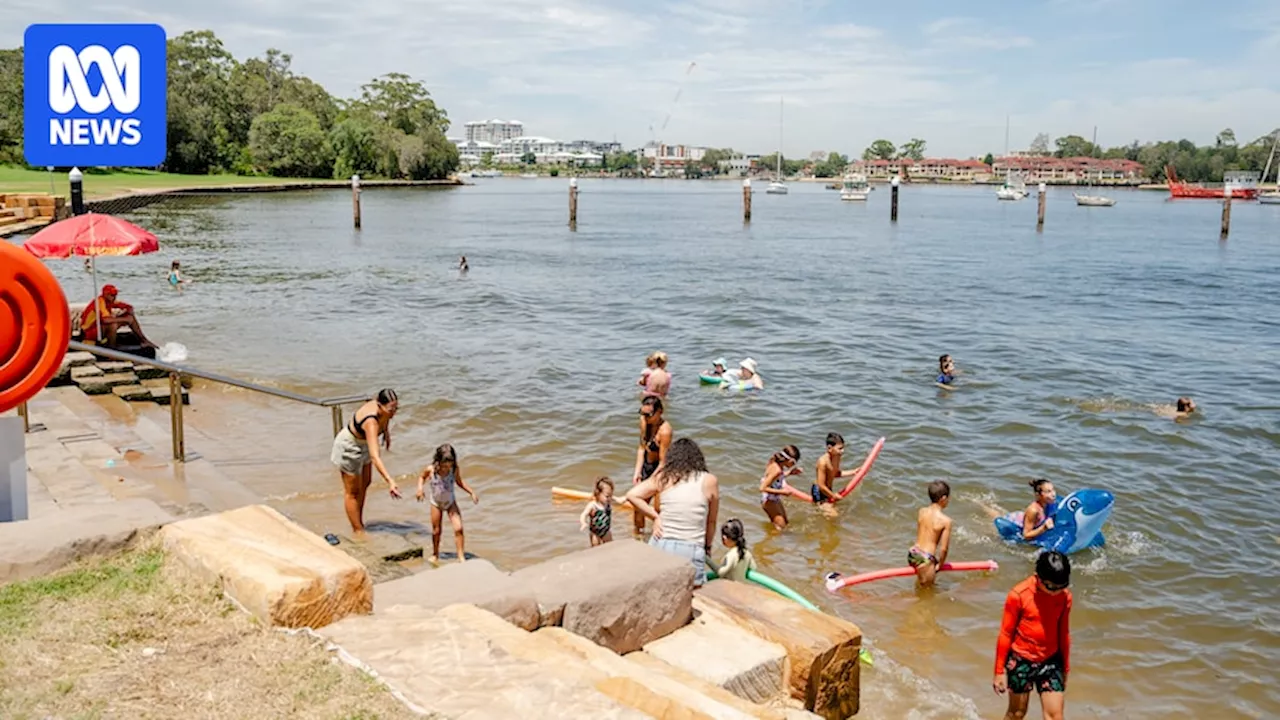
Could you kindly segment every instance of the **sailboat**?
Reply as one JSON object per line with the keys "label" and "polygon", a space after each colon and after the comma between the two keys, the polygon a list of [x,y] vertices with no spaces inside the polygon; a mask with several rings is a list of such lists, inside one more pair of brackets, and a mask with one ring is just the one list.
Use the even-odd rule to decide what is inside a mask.
{"label": "sailboat", "polygon": [[[1260,193],[1258,199],[1261,204],[1267,204],[1280,205],[1280,163],[1277,166],[1277,188],[1267,192]],[[1280,130],[1277,130],[1271,153],[1269,157],[1261,179],[1260,184],[1265,182],[1276,153],[1277,146],[1280,145]]]}
{"label": "sailboat", "polygon": [[[1021,179],[1014,180],[1011,168],[1006,167],[1006,176],[1004,184],[997,190],[996,195],[998,200],[1021,200],[1028,196],[1025,184]],[[1005,159],[1007,164],[1009,155],[1008,147],[1009,141],[1009,117],[1006,116]]]}
{"label": "sailboat", "polygon": [[783,107],[783,99],[780,97],[780,134],[779,147],[777,153],[777,165],[774,178],[769,184],[766,190],[766,194],[788,194],[789,190],[783,179],[782,170],[782,153],[783,119],[782,115]]}
{"label": "sailboat", "polygon": [[[1100,195],[1082,194],[1073,192],[1073,196],[1076,201],[1078,206],[1097,207],[1109,207],[1116,205],[1116,200]],[[1093,147],[1096,151],[1097,146],[1096,141],[1097,134],[1095,125],[1093,137]],[[1092,188],[1092,180],[1090,180],[1089,187]]]}

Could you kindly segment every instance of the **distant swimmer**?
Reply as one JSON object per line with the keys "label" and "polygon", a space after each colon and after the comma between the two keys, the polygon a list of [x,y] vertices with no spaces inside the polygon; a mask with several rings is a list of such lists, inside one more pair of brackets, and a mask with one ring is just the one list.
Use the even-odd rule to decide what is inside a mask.
{"label": "distant swimmer", "polygon": [[945,354],[939,357],[939,374],[936,379],[936,384],[947,389],[952,389],[952,385],[955,379],[956,370],[952,358],[949,354]]}
{"label": "distant swimmer", "polygon": [[1197,407],[1193,399],[1189,397],[1179,397],[1173,405],[1158,405],[1153,408],[1157,415],[1179,421],[1187,419],[1197,412]]}
{"label": "distant swimmer", "polygon": [[469,268],[468,262],[466,256],[460,256],[458,270],[462,273],[468,272]]}
{"label": "distant swimmer", "polygon": [[739,389],[751,389],[762,390],[765,386],[762,378],[758,372],[758,367],[756,361],[749,357],[741,361],[739,366],[740,370],[736,383],[727,383],[721,386],[721,388],[735,387]]}
{"label": "distant swimmer", "polygon": [[952,521],[943,511],[949,503],[950,487],[945,481],[938,480],[930,483],[928,487],[928,494],[931,504],[919,510],[917,516],[917,540],[908,552],[908,563],[916,572],[918,583],[922,588],[933,585],[939,567],[945,562],[949,549]]}

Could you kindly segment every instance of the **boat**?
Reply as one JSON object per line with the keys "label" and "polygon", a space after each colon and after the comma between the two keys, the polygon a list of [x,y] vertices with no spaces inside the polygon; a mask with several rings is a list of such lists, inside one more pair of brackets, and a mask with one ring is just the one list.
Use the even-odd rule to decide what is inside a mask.
{"label": "boat", "polygon": [[1024,183],[1019,179],[1013,178],[1011,174],[1007,174],[1005,182],[996,192],[997,199],[1013,201],[1024,199],[1029,196]]}
{"label": "boat", "polygon": [[[1083,194],[1072,192],[1078,206],[1093,207],[1110,207],[1116,205],[1116,200],[1100,195]],[[1097,129],[1095,125],[1092,144],[1095,149],[1097,148]],[[1093,184],[1090,178],[1089,185],[1089,189],[1092,190]]]}
{"label": "boat", "polygon": [[783,181],[782,166],[782,148],[783,126],[782,115],[783,99],[780,98],[780,136],[779,147],[776,155],[777,161],[774,179],[770,182],[766,190],[766,194],[788,194],[789,190],[787,186]]}
{"label": "boat", "polygon": [[1243,172],[1229,172],[1224,174],[1224,184],[1210,186],[1198,183],[1191,183],[1178,180],[1175,169],[1171,164],[1165,167],[1171,199],[1225,199],[1227,191],[1227,186],[1231,186],[1231,198],[1237,200],[1254,200],[1259,198],[1259,189],[1257,185],[1257,173]]}
{"label": "boat", "polygon": [[1102,196],[1092,195],[1083,195],[1079,193],[1073,193],[1078,206],[1097,207],[1108,207],[1116,205],[1116,200]]}
{"label": "boat", "polygon": [[[1265,204],[1280,205],[1280,164],[1277,167],[1277,188],[1270,191],[1260,193],[1258,199],[1261,204]],[[1273,147],[1262,175],[1261,182],[1265,182],[1270,170],[1278,146],[1280,146],[1280,132],[1277,132],[1273,143]]]}
{"label": "boat", "polygon": [[866,201],[870,191],[870,187],[866,176],[860,173],[848,173],[844,175],[840,198],[843,201]]}
{"label": "boat", "polygon": [[[1006,167],[1006,176],[1004,184],[997,190],[996,195],[998,200],[1014,201],[1023,199],[1028,196],[1025,184],[1020,177],[1015,179],[1010,168]],[[1004,158],[1007,164],[1009,156],[1009,116],[1006,115],[1006,130]]]}

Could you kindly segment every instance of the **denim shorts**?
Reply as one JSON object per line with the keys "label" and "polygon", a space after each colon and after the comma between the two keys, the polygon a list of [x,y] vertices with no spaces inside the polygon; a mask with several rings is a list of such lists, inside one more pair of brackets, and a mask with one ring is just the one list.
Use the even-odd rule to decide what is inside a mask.
{"label": "denim shorts", "polygon": [[687,541],[662,538],[650,538],[649,545],[673,555],[688,559],[694,568],[694,586],[698,587],[704,584],[706,577],[706,556],[704,546],[698,543]]}

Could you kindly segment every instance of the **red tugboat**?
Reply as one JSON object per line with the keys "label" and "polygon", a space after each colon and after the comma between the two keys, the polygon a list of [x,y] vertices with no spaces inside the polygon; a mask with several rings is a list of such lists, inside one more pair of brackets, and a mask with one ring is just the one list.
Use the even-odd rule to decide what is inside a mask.
{"label": "red tugboat", "polygon": [[1259,195],[1256,173],[1234,172],[1223,175],[1225,181],[1222,185],[1208,186],[1196,183],[1189,183],[1178,180],[1173,166],[1169,165],[1165,167],[1171,198],[1224,199],[1227,185],[1232,187],[1232,200],[1256,200]]}

